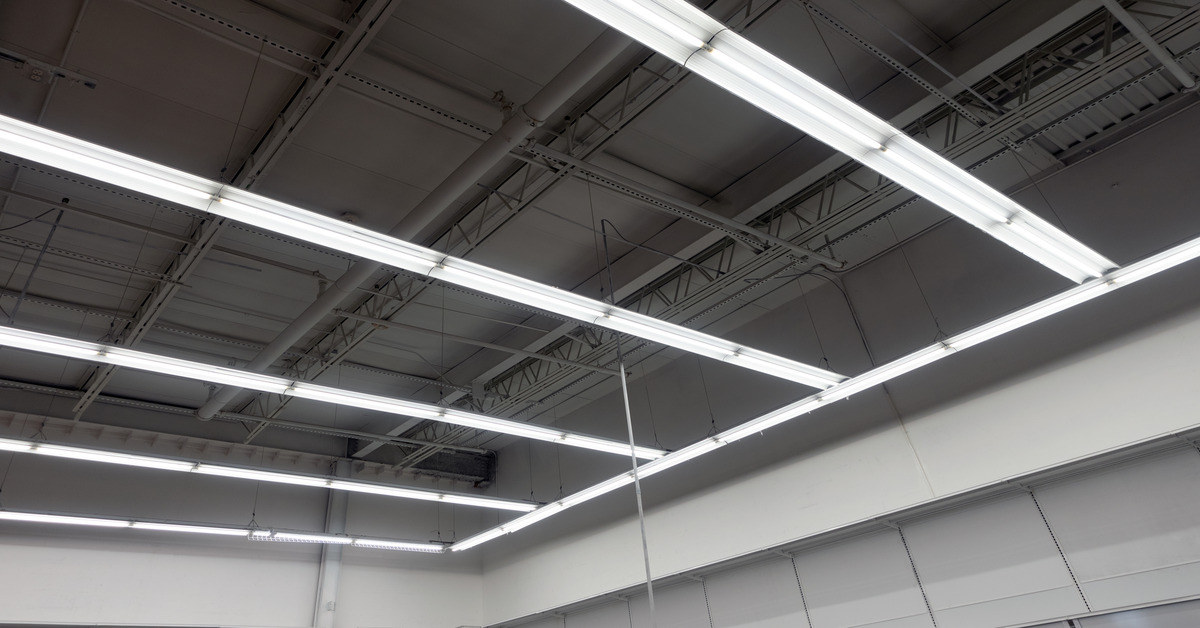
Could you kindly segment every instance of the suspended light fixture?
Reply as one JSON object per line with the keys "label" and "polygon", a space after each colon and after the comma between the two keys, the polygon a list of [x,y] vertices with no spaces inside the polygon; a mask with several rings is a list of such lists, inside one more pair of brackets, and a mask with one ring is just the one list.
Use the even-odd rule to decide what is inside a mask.
{"label": "suspended light fixture", "polygon": [[70,515],[0,510],[0,521],[110,528],[123,528],[152,531],[237,537],[258,541],[326,544],[350,546],[372,549],[429,553],[443,553],[446,545],[435,543],[425,543],[355,536],[267,529],[210,526],[206,525],[76,516]]}
{"label": "suspended light fixture", "polygon": [[1074,239],[893,126],[751,42],[685,0],[565,0],[571,4],[768,113],[884,175],[1054,271],[1078,283],[1102,275],[1116,264]]}
{"label": "suspended light fixture", "polygon": [[300,240],[450,283],[511,302],[515,302],[580,321],[731,363],[817,388],[826,388],[844,379],[840,374],[748,347],[517,276],[457,258],[249,192],[131,156],[8,117],[0,115],[0,150],[34,161]]}
{"label": "suspended light fixture", "polygon": [[[117,365],[130,368],[209,382],[221,383],[265,392],[425,419],[614,454],[627,455],[631,452],[628,444],[533,424],[518,422],[429,404],[334,388],[279,377],[152,354],[130,349],[0,326],[0,345],[66,357]],[[638,446],[634,451],[639,458],[652,459],[665,455],[665,451]]]}
{"label": "suspended light fixture", "polygon": [[[1200,237],[1119,269],[1009,314],[875,368],[828,389],[763,415],[638,467],[639,478],[650,476],[709,453],[727,444],[746,438],[893,379],[967,348],[977,345],[1133,283],[1200,257]],[[633,472],[626,472],[565,497],[525,515],[452,544],[450,551],[463,551],[512,532],[633,483]]]}
{"label": "suspended light fixture", "polygon": [[293,485],[372,494],[413,500],[430,501],[521,512],[529,512],[538,508],[539,504],[533,502],[486,497],[310,475],[261,470],[143,455],[107,451],[75,446],[0,438],[0,451],[25,453],[92,462],[192,473],[243,480]]}

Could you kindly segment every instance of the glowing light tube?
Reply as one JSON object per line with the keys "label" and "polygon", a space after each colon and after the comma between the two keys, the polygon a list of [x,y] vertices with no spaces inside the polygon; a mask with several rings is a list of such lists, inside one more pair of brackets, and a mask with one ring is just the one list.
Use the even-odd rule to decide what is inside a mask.
{"label": "glowing light tube", "polygon": [[125,528],[138,530],[237,537],[258,541],[351,545],[362,548],[429,553],[444,553],[445,545],[435,543],[425,543],[354,536],[266,529],[212,526],[207,525],[90,517],[55,514],[0,510],[0,521],[112,528]]}
{"label": "glowing light tube", "polygon": [[[647,477],[702,456],[727,444],[743,439],[920,368],[963,349],[977,345],[1133,283],[1200,257],[1200,237],[1073,288],[875,368],[821,392],[760,416],[719,434],[639,466],[639,477]],[[626,472],[554,502],[504,524],[486,530],[451,545],[450,551],[463,551],[495,539],[633,483],[633,472]]]}
{"label": "glowing light tube", "polygon": [[[514,421],[411,401],[299,382],[279,377],[161,356],[129,349],[0,326],[0,345],[49,354],[110,364],[186,378],[227,384],[265,392],[426,419],[619,455],[628,455],[631,451],[627,444],[538,425]],[[638,446],[635,453],[641,459],[653,459],[666,455],[664,451]]]}
{"label": "glowing light tube", "polygon": [[1050,269],[1078,283],[1099,276],[1116,265],[878,117],[742,37],[685,0],[565,0],[571,4],[772,115],[867,166],[975,226]]}
{"label": "glowing light tube", "polygon": [[144,455],[120,453],[75,446],[0,438],[0,451],[35,454],[62,458],[180,472],[187,472],[243,480],[276,483],[372,494],[407,499],[430,501],[521,512],[529,512],[538,508],[539,504],[533,502],[486,497],[318,476],[252,469]]}
{"label": "glowing light tube", "polygon": [[779,356],[763,352],[658,319],[633,312],[419,246],[240,189],[195,176],[7,117],[0,115],[0,149],[4,152],[290,237],[461,286],[508,301],[518,303],[723,361],[737,354],[752,355],[758,359],[736,362],[742,366],[817,388],[825,388],[844,379],[841,375]]}

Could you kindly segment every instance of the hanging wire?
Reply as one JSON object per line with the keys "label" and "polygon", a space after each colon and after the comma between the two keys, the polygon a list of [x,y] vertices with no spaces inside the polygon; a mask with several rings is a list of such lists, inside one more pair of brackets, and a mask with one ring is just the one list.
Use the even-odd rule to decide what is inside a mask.
{"label": "hanging wire", "polygon": [[910,261],[904,246],[900,244],[900,240],[889,215],[886,221],[898,244],[897,248],[901,255],[923,302],[930,316],[934,323],[936,330],[934,341],[938,341],[948,336],[941,327],[940,322],[932,309],[925,292],[920,282]]}
{"label": "hanging wire", "polygon": [[[252,507],[252,512],[248,527],[253,528],[258,528],[258,524],[256,520],[257,510],[262,482],[261,480],[255,482],[255,492]],[[259,464],[260,468],[265,463],[265,450],[263,447],[259,447],[260,459]]]}
{"label": "hanging wire", "polygon": [[[260,40],[260,48],[259,53],[256,57],[249,81],[246,87],[241,107],[239,111],[238,118],[231,135],[224,166],[221,169],[221,178],[225,180],[225,174],[228,170],[234,147],[245,114],[252,89],[257,76],[264,52],[265,40]],[[227,178],[225,182],[231,182]]]}
{"label": "hanging wire", "polygon": [[808,297],[803,285],[798,275],[795,280],[798,288],[801,294],[801,298],[805,308],[809,322],[811,327],[821,355],[818,365],[830,370],[833,370],[822,342],[821,337],[817,328]]}
{"label": "hanging wire", "polygon": [[1026,167],[1026,163],[1033,164],[1020,154],[1020,147],[1011,147],[1010,152],[1027,177],[1030,185],[1037,193],[1045,206],[1063,231],[1070,234],[1060,216],[1041,188],[1039,183],[1032,172]]}
{"label": "hanging wire", "polygon": [[837,58],[832,51],[820,26],[816,20],[807,4],[804,5],[806,15],[808,16],[834,66],[846,87],[847,92],[853,101],[858,101],[855,95],[848,79],[838,63]]}
{"label": "hanging wire", "polygon": [[660,449],[666,449],[661,443],[657,433],[653,410],[646,371],[645,363],[643,362],[637,365],[641,367],[641,375],[640,379],[642,383],[642,387],[646,400],[648,411],[648,415],[651,427],[653,439],[656,446]]}
{"label": "hanging wire", "polygon": [[37,221],[43,217],[53,212],[56,208],[51,208],[32,218],[27,219],[17,224],[8,227],[0,228],[0,232],[12,230]]}

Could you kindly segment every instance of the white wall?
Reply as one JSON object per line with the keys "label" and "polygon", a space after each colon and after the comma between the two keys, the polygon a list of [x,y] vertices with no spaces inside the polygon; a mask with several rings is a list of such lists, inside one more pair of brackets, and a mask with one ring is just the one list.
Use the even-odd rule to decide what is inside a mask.
{"label": "white wall", "polygon": [[[0,623],[45,623],[258,626],[312,626],[320,563],[319,545],[254,542],[240,538],[214,537],[123,529],[82,528],[0,522]],[[328,494],[325,489],[269,484],[8,453],[0,455],[0,506],[6,509],[233,525],[247,524],[307,531],[323,531]],[[481,577],[476,556],[444,556],[345,548],[333,624],[338,628],[450,628],[481,623]],[[347,528],[348,533],[417,540],[437,539],[440,532],[449,538],[455,525],[474,528],[478,514],[466,509],[356,494],[349,496]],[[102,447],[121,430],[110,430],[107,437],[85,438],[90,429],[81,425],[74,439]],[[62,435],[47,428],[60,442]],[[283,460],[274,466],[288,468]]]}
{"label": "white wall", "polygon": [[[1194,384],[1200,374],[1200,309],[1194,288],[1200,274],[1192,265],[1174,270],[933,365],[889,384],[887,397],[878,388],[649,479],[644,485],[650,557],[655,576],[682,572],[904,508],[1200,424],[1200,396]],[[906,245],[906,257],[863,267],[844,279],[876,359],[888,360],[928,344],[939,329],[950,334],[1062,289],[1058,281],[967,227],[954,222]],[[1031,205],[1049,203],[1074,234],[1121,261],[1136,259],[1200,231],[1194,200],[1200,192],[1200,180],[1188,174],[1195,162],[1172,152],[1179,138],[1200,135],[1200,108],[1194,108],[1109,151],[1060,172],[1020,199]],[[640,538],[629,492],[603,498],[485,547],[484,615],[491,624],[631,586],[644,578]],[[673,448],[702,438],[709,424],[706,397],[712,396],[716,424],[721,430],[801,395],[773,385],[761,386],[722,366],[707,367],[708,389],[702,392],[694,375],[684,374],[679,362],[630,385],[639,442],[648,443],[650,414],[665,445]],[[811,330],[797,301],[728,334],[742,341],[811,361]],[[856,373],[866,369],[862,348],[825,323],[843,305],[829,289],[811,294],[825,354],[841,372]],[[611,469],[565,466],[560,473],[569,491],[593,475],[612,475]],[[619,413],[619,399],[610,393],[584,410],[590,419]],[[681,390],[666,404],[662,390]],[[1104,587],[1102,572],[1087,587]],[[948,601],[962,592],[941,591]],[[650,409],[643,396],[660,401]]]}

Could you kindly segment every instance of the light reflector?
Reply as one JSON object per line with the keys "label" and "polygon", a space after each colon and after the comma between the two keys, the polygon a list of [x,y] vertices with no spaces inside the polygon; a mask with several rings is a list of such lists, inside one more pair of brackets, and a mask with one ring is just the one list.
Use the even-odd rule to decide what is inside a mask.
{"label": "light reflector", "polygon": [[[0,116],[0,149],[11,154],[244,223],[279,234],[455,284],[479,292],[618,331],[638,335],[663,344],[719,359],[752,349],[655,318],[617,308],[598,301],[419,246],[214,181],[206,180],[8,117]],[[845,378],[835,373],[760,351],[758,361],[745,366],[821,389]],[[764,361],[770,365],[770,370],[754,367]],[[248,389],[252,387],[237,382],[227,384]],[[638,10],[636,3],[628,4]]]}
{"label": "light reflector", "polygon": [[1052,270],[1077,282],[1100,276],[1116,264],[1071,237],[881,119],[734,32],[685,0],[566,0],[572,4],[752,104],[869,167],[982,230]]}
{"label": "light reflector", "polygon": [[21,453],[28,453],[95,462],[124,465],[181,472],[192,472],[200,474],[244,480],[294,485],[373,494],[392,497],[523,512],[533,511],[539,507],[537,503],[462,494],[300,474],[244,468],[150,456],[112,452],[69,445],[52,444],[0,438],[0,450]]}
{"label": "light reflector", "polygon": [[205,525],[132,520],[127,519],[87,517],[68,515],[0,510],[0,521],[4,521],[130,529],[180,533],[238,537],[261,541],[350,545],[370,549],[432,553],[443,553],[446,546],[439,544],[330,534],[250,528],[222,527]]}
{"label": "light reflector", "polygon": [[[278,377],[151,354],[134,350],[0,326],[0,345],[103,363],[115,364],[135,369],[205,381],[217,382],[270,393],[293,396],[324,402],[437,421],[592,450],[625,455],[630,452],[627,444],[538,425],[508,420],[434,405],[294,381]],[[653,459],[665,455],[665,451],[637,446],[636,455],[643,459]],[[134,464],[136,457],[125,464]]]}

